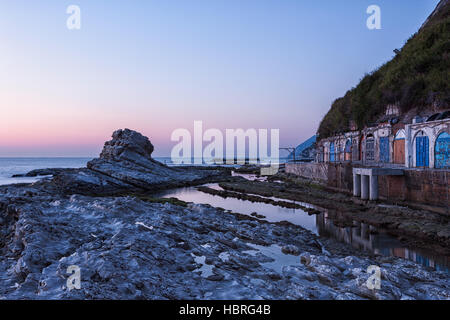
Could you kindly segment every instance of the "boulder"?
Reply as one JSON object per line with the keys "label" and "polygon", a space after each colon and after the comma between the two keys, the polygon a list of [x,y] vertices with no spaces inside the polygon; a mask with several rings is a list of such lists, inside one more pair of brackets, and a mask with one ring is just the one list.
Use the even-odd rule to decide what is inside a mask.
{"label": "boulder", "polygon": [[128,160],[132,161],[140,158],[151,159],[151,155],[154,151],[154,147],[148,138],[137,132],[129,129],[121,129],[114,132],[112,136],[112,140],[106,142],[100,155],[100,159],[117,161]]}

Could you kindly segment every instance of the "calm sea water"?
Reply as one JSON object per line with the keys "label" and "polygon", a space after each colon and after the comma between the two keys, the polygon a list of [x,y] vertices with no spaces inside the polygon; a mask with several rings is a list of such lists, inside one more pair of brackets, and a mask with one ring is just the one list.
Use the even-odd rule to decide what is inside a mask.
{"label": "calm sea water", "polygon": [[[92,158],[73,158],[60,157],[56,158],[0,158],[0,185],[20,183],[31,183],[36,181],[43,177],[34,177],[12,178],[13,175],[20,174],[25,174],[35,169],[58,168],[80,168],[85,167],[88,161],[92,160]],[[173,165],[170,157],[155,157],[156,160],[169,166]],[[286,159],[280,159],[280,163],[284,163]]]}
{"label": "calm sea water", "polygon": [[92,158],[0,158],[0,185],[19,183],[29,183],[37,181],[40,177],[32,178],[12,178],[13,175],[18,174],[24,174],[36,169],[55,168],[78,168],[85,167],[87,163]]}

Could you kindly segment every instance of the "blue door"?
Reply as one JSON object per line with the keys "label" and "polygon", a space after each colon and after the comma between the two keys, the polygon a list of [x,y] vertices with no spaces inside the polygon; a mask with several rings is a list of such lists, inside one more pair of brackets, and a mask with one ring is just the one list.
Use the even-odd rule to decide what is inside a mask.
{"label": "blue door", "polygon": [[450,168],[450,137],[449,133],[445,132],[442,132],[438,137],[436,141],[435,150],[435,168],[445,169],[446,168]]}
{"label": "blue door", "polygon": [[335,147],[333,142],[331,143],[330,144],[330,162],[335,162]]}
{"label": "blue door", "polygon": [[416,138],[416,167],[428,167],[429,165],[429,140],[427,136],[420,136]]}
{"label": "blue door", "polygon": [[380,140],[380,162],[389,163],[389,138],[387,137],[381,137]]}

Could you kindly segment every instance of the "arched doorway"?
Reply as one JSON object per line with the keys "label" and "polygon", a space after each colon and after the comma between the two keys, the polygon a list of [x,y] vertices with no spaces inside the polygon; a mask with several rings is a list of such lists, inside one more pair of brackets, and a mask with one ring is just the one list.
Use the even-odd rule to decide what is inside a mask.
{"label": "arched doorway", "polygon": [[442,132],[438,137],[436,141],[435,148],[435,168],[446,169],[450,168],[450,134],[446,132]]}
{"label": "arched doorway", "polygon": [[364,139],[364,135],[362,135],[360,139],[359,148],[359,156],[358,160],[362,161],[363,159],[363,149]]}
{"label": "arched doorway", "polygon": [[344,160],[347,161],[351,161],[352,159],[352,141],[353,140],[349,139],[346,141],[345,148],[345,153]]}
{"label": "arched doorway", "polygon": [[391,162],[390,161],[390,156],[389,141],[389,137],[380,137],[379,140],[379,156],[380,162],[387,163]]}
{"label": "arched doorway", "polygon": [[368,161],[374,161],[375,159],[375,143],[373,135],[368,135],[365,140],[365,160]]}
{"label": "arched doorway", "polygon": [[405,137],[406,139],[405,131],[402,129],[397,132],[394,139],[394,163],[399,164],[405,164]]}
{"label": "arched doorway", "polygon": [[335,162],[335,146],[334,142],[331,142],[330,145],[330,162]]}
{"label": "arched doorway", "polygon": [[429,138],[421,131],[416,137],[416,145],[415,143],[416,151],[416,167],[429,167]]}

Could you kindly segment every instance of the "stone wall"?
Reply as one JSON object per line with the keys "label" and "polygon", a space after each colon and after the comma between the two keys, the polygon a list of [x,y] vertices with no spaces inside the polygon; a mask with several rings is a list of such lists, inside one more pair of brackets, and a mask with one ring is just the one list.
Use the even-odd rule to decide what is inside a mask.
{"label": "stone wall", "polygon": [[328,170],[329,164],[325,163],[320,163],[310,162],[308,163],[286,163],[285,168],[286,173],[294,174],[302,177],[318,181],[326,182],[328,179]]}
{"label": "stone wall", "polygon": [[334,163],[328,165],[328,173],[327,186],[339,189],[345,191],[351,192],[353,188],[353,182],[352,165],[349,163],[337,163],[339,164]]}
{"label": "stone wall", "polygon": [[353,187],[352,166],[350,163],[312,163],[287,163],[285,167],[286,174],[287,173],[293,174],[316,181],[324,183],[328,186],[331,187],[351,192]]}
{"label": "stone wall", "polygon": [[379,195],[383,198],[391,200],[396,200],[413,202],[436,206],[448,207],[450,203],[450,170],[439,170],[425,169],[421,170],[415,169],[405,170],[405,176],[387,176],[379,177]]}
{"label": "stone wall", "polygon": [[[401,201],[424,204],[434,206],[449,207],[450,201],[450,170],[424,169],[404,169],[404,176],[379,176],[379,195],[381,199],[385,199],[393,201]],[[352,169],[354,165],[347,163],[291,163],[286,165],[286,173],[294,174],[317,181],[321,182],[332,188],[347,192],[351,192],[353,188],[353,180]]]}

